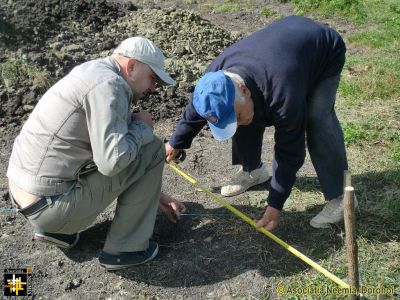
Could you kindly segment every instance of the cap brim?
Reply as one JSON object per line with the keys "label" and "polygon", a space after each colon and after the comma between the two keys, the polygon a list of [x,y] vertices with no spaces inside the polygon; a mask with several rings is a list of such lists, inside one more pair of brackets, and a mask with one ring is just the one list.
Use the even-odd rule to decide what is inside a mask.
{"label": "cap brim", "polygon": [[161,69],[151,65],[149,65],[152,70],[153,70],[163,83],[167,84],[168,85],[173,85],[177,82],[170,77],[168,73],[162,70]]}
{"label": "cap brim", "polygon": [[236,115],[234,111],[233,112],[229,118],[224,122],[226,126],[221,128],[216,126],[212,123],[208,121],[208,124],[210,128],[214,138],[219,141],[222,141],[230,139],[235,133],[237,129],[237,126]]}

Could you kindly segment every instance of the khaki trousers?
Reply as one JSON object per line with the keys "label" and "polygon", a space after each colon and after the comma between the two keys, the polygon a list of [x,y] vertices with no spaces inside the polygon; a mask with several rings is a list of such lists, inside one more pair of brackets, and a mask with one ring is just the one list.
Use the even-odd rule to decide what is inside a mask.
{"label": "khaki trousers", "polygon": [[63,195],[50,206],[42,211],[27,218],[37,231],[71,234],[84,230],[91,225],[102,211],[117,198],[117,203],[115,215],[108,233],[104,247],[104,251],[115,252],[141,251],[147,249],[149,240],[153,233],[157,210],[160,198],[163,167],[165,158],[164,145],[160,139],[155,137],[154,141],[141,147],[137,157],[129,166],[116,175],[111,177],[102,175],[98,170],[79,176],[77,183],[67,195]]}

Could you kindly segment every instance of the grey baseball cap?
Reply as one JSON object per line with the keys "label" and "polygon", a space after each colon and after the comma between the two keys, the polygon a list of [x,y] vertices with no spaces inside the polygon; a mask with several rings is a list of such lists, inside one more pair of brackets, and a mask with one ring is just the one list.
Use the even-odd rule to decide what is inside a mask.
{"label": "grey baseball cap", "polygon": [[165,70],[165,66],[164,62],[165,58],[162,52],[154,43],[147,39],[142,37],[133,37],[123,40],[117,49],[112,53],[122,55],[128,57],[134,58],[139,61],[148,65],[157,75],[164,83],[170,85],[175,84],[175,82]]}

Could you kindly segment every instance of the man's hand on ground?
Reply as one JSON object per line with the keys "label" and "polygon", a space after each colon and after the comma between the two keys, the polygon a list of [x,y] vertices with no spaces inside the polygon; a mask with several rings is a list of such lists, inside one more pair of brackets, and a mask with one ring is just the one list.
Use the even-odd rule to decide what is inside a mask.
{"label": "man's hand on ground", "polygon": [[165,145],[166,157],[166,161],[169,162],[171,161],[179,154],[180,150],[175,149],[168,143],[170,142],[166,142]]}
{"label": "man's hand on ground", "polygon": [[147,111],[139,111],[141,112],[132,114],[132,119],[137,121],[141,121],[148,125],[152,130],[154,127],[154,122],[153,122],[151,114]]}
{"label": "man's hand on ground", "polygon": [[272,207],[268,206],[263,216],[260,220],[257,221],[257,227],[264,227],[266,230],[271,231],[277,228],[278,226],[280,214],[280,210],[276,209]]}
{"label": "man's hand on ground", "polygon": [[159,208],[160,211],[165,215],[168,220],[174,223],[176,223],[180,218],[180,213],[185,212],[186,208],[183,203],[180,202],[174,198],[166,194],[162,193],[161,194]]}

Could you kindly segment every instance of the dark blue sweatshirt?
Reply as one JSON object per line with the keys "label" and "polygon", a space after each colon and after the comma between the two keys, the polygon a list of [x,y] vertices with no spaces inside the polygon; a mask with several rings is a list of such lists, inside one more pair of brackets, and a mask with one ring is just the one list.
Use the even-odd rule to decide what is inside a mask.
{"label": "dark blue sweatshirt", "polygon": [[[267,126],[275,126],[275,141],[272,179],[268,199],[268,205],[281,210],[284,203],[289,196],[295,180],[297,172],[305,161],[305,132],[307,113],[307,99],[316,84],[327,78],[340,74],[344,64],[346,48],[342,39],[338,33],[326,26],[316,23],[308,18],[297,16],[290,16],[275,22],[230,46],[209,65],[205,72],[212,72],[220,70],[227,70],[240,75],[251,92],[255,113],[253,122]],[[189,148],[193,139],[205,124],[206,120],[199,116],[190,102],[185,109],[183,116],[170,140],[170,144],[176,149],[182,149]]]}

